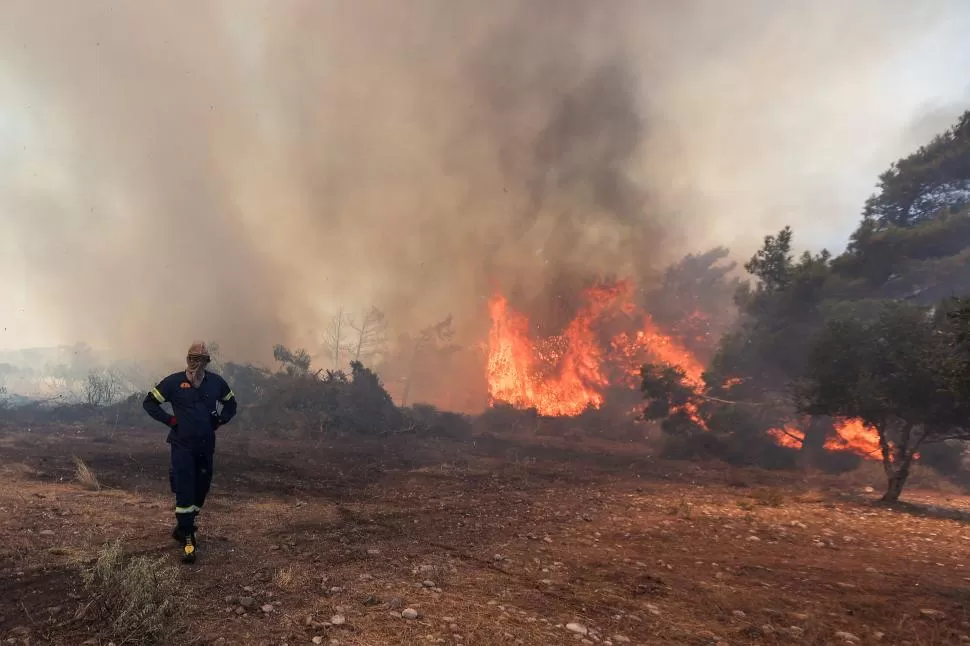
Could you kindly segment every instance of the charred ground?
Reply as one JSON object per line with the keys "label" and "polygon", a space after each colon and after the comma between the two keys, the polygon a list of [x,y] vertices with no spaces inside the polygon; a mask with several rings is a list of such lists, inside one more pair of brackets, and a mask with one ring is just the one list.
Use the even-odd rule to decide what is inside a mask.
{"label": "charred ground", "polygon": [[[656,458],[648,445],[591,437],[584,441],[506,433],[472,433],[462,439],[400,434],[383,438],[335,437],[314,442],[269,437],[226,427],[218,455],[213,498],[202,519],[202,559],[181,572],[191,602],[177,643],[276,644],[326,643],[345,644],[551,644],[575,642],[567,624],[580,624],[593,643],[686,644],[840,643],[946,644],[969,639],[965,568],[970,562],[969,498],[925,473],[915,475],[907,499],[936,507],[891,508],[873,505],[865,486],[880,486],[880,474],[867,469],[837,476],[733,468],[722,463],[688,463]],[[103,619],[93,615],[77,568],[107,541],[121,538],[126,553],[178,558],[171,540],[166,444],[154,430],[81,426],[5,427],[1,442],[3,461],[0,625],[3,637],[20,644],[107,644],[113,637]],[[91,467],[103,487],[94,492],[75,480],[75,455]],[[408,607],[420,613],[416,620],[399,616]]]}

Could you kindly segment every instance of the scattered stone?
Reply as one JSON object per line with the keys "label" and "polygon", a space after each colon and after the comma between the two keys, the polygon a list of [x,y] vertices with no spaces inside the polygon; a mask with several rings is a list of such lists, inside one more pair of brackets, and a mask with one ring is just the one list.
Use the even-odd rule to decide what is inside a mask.
{"label": "scattered stone", "polygon": [[223,637],[220,637],[213,642],[213,646],[224,646],[227,644],[227,640]]}
{"label": "scattered stone", "polygon": [[920,612],[921,616],[932,619],[940,619],[946,616],[942,611],[930,609],[921,609]]}
{"label": "scattered stone", "polygon": [[627,644],[631,641],[628,637],[621,635],[615,635],[611,638],[613,642],[619,644]]}
{"label": "scattered stone", "polygon": [[876,641],[880,641],[885,637],[885,633],[880,631],[876,631],[878,632],[873,633],[873,637]]}
{"label": "scattered stone", "polygon": [[40,537],[41,536],[54,536],[55,532],[52,530],[46,529],[48,530],[43,530],[39,532]]}
{"label": "scattered stone", "polygon": [[804,636],[804,631],[801,627],[795,626],[790,626],[788,629],[788,634],[795,638],[800,638]]}
{"label": "scattered stone", "polygon": [[735,610],[731,612],[733,613],[732,614],[735,618],[742,619],[746,617],[746,613],[744,611],[740,610]]}
{"label": "scattered stone", "polygon": [[367,554],[372,556],[376,556],[380,554],[380,550],[375,548],[372,548],[367,550]]}
{"label": "scattered stone", "polygon": [[270,613],[274,611],[275,607],[271,604],[266,604],[261,607],[262,612],[266,613]]}
{"label": "scattered stone", "polygon": [[661,613],[659,609],[656,605],[649,603],[648,602],[645,606],[648,612],[650,612],[652,615],[659,616]]}
{"label": "scattered stone", "polygon": [[420,616],[417,610],[410,608],[406,608],[401,612],[401,616],[405,619],[413,620],[418,618]]}
{"label": "scattered stone", "polygon": [[374,576],[368,573],[363,573],[358,576],[358,579],[363,581],[372,580]]}
{"label": "scattered stone", "polygon": [[583,625],[578,623],[567,623],[565,627],[568,631],[584,636],[589,634],[589,630]]}
{"label": "scattered stone", "polygon": [[405,604],[403,600],[399,598],[395,597],[388,602],[389,609],[396,610],[402,608]]}
{"label": "scattered stone", "polygon": [[805,613],[792,613],[791,616],[794,619],[798,621],[806,621],[809,619],[809,615]]}
{"label": "scattered stone", "polygon": [[311,639],[312,643],[318,645],[323,643],[323,637],[319,636],[315,636]]}
{"label": "scattered stone", "polygon": [[332,625],[337,626],[343,625],[346,623],[346,619],[342,614],[337,614],[331,617],[330,622]]}
{"label": "scattered stone", "polygon": [[859,638],[855,635],[851,633],[844,631],[839,631],[834,634],[835,638],[847,642],[851,643],[855,643],[859,641]]}
{"label": "scattered stone", "polygon": [[246,613],[246,609],[245,608],[241,606],[237,606],[235,609],[235,613],[238,615],[242,615]]}
{"label": "scattered stone", "polygon": [[750,542],[760,542],[761,539],[758,536],[754,535],[749,535],[746,540]]}

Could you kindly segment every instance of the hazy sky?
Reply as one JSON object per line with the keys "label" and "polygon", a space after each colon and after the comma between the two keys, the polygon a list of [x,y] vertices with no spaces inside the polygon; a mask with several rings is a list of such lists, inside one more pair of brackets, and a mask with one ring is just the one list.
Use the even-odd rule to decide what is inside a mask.
{"label": "hazy sky", "polygon": [[235,355],[264,356],[275,341],[313,346],[331,309],[381,304],[396,328],[413,330],[452,312],[472,337],[480,332],[484,299],[495,285],[536,295],[565,269],[642,274],[688,251],[726,243],[738,256],[748,256],[764,235],[792,223],[800,246],[841,248],[881,170],[950,124],[970,105],[970,4],[964,0],[682,1],[500,0],[313,1],[309,0],[144,1],[4,0],[0,5],[0,348],[85,341],[125,353],[180,355],[192,338],[218,339]]}

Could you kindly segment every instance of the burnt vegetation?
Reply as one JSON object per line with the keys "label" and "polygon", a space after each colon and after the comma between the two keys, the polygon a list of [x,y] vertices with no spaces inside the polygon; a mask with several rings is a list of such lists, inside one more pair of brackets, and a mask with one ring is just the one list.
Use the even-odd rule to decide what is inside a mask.
{"label": "burnt vegetation", "polygon": [[[509,436],[579,440],[592,437],[637,442],[656,427],[664,439],[661,456],[685,460],[721,459],[735,465],[777,469],[814,468],[836,473],[854,468],[867,457],[881,460],[886,477],[885,501],[897,501],[916,460],[954,478],[962,477],[963,446],[970,434],[970,111],[956,125],[879,176],[878,192],[865,203],[861,220],[844,253],[795,251],[796,233],[788,226],[769,236],[743,266],[747,280],[722,247],[684,257],[636,292],[637,301],[662,329],[675,330],[678,341],[707,367],[701,388],[678,366],[659,362],[644,364],[633,390],[618,381],[605,390],[606,404],[571,417],[548,417],[494,401],[477,416],[445,411],[423,402],[425,395],[450,379],[453,367],[476,351],[459,343],[451,316],[409,333],[393,335],[384,313],[375,307],[354,313],[340,309],[324,328],[319,351],[275,345],[272,367],[224,360],[214,342],[215,369],[229,380],[243,405],[236,426],[276,438],[317,440],[353,436],[415,436],[461,438]],[[96,424],[114,429],[145,426],[139,394],[147,382],[128,366],[99,366],[87,346],[77,345],[70,362],[49,369],[47,379],[77,386],[69,404],[60,397],[22,402],[0,388],[5,421]],[[840,439],[836,429],[843,420],[858,420],[879,439],[871,453],[826,450]],[[21,376],[25,369],[2,363],[0,375],[7,380]]]}

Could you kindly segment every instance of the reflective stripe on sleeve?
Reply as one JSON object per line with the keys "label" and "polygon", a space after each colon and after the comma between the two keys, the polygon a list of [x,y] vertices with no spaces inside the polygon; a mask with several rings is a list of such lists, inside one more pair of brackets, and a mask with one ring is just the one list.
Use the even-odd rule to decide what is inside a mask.
{"label": "reflective stripe on sleeve", "polygon": [[227,401],[233,398],[234,394],[232,390],[230,390],[229,393],[222,398],[222,401]]}
{"label": "reflective stripe on sleeve", "polygon": [[157,387],[151,390],[151,393],[159,403],[164,403],[166,400]]}

